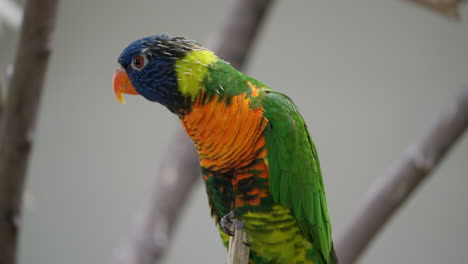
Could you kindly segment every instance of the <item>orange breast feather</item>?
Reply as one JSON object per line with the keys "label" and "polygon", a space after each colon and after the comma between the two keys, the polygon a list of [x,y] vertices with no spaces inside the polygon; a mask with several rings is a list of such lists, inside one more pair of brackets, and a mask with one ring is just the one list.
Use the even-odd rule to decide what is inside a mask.
{"label": "orange breast feather", "polygon": [[263,148],[265,144],[262,133],[268,121],[263,116],[263,110],[259,108],[253,109],[249,107],[250,100],[245,93],[232,97],[229,104],[217,96],[213,96],[208,102],[201,96],[195,101],[191,112],[185,115],[181,120],[184,127],[194,142],[199,153],[201,166],[212,171],[224,172],[247,166],[255,159],[260,157]]}

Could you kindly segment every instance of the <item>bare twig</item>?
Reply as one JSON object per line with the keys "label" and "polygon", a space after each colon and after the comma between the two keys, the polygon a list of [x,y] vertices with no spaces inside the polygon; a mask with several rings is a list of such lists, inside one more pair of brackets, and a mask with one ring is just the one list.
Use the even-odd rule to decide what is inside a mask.
{"label": "bare twig", "polygon": [[249,260],[250,249],[248,245],[247,235],[245,229],[238,225],[235,227],[234,236],[230,237],[227,261],[227,264],[247,264]]}
{"label": "bare twig", "polygon": [[417,4],[421,6],[431,10],[440,14],[448,18],[456,20],[459,20],[459,11],[458,11],[460,4],[465,1],[463,0],[406,0]]}
{"label": "bare twig", "polygon": [[4,104],[4,100],[5,92],[4,85],[5,81],[4,80],[3,75],[0,71],[0,118],[1,118],[3,110]]}
{"label": "bare twig", "polygon": [[342,264],[352,263],[357,260],[377,233],[383,228],[386,223],[427,176],[432,172],[452,146],[468,127],[468,88],[466,88],[441,112],[432,125],[420,139],[408,149],[402,158],[393,165],[390,169],[369,191],[360,207],[336,244],[338,258]]}
{"label": "bare twig", "polygon": [[29,0],[26,4],[24,17],[19,44],[16,55],[14,71],[3,114],[0,130],[0,264],[7,264],[16,263],[16,252],[23,190],[29,155],[32,145],[36,118],[48,61],[51,50],[52,34],[54,30],[58,0]]}
{"label": "bare twig", "polygon": [[[120,264],[152,264],[158,261],[162,260],[176,222],[178,214],[183,207],[188,196],[194,184],[200,176],[200,171],[197,156],[191,141],[179,126],[161,166],[155,187],[149,199],[137,217],[129,238],[117,252],[115,263]],[[273,0],[236,0],[233,4],[232,13],[228,16],[220,33],[210,40],[209,47],[220,57],[228,61],[235,67],[239,69],[244,65],[249,51],[252,46],[262,21]]]}

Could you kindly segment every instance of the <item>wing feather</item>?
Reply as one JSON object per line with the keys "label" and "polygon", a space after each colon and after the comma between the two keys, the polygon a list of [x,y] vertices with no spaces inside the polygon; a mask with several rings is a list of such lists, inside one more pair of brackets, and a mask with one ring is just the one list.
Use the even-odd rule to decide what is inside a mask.
{"label": "wing feather", "polygon": [[328,261],[332,247],[331,229],[318,155],[303,119],[291,99],[281,93],[270,91],[266,94],[264,102],[265,117],[269,122],[265,130],[268,164],[270,176],[270,190],[275,201],[283,206],[290,208],[303,233],[318,249],[326,262]]}

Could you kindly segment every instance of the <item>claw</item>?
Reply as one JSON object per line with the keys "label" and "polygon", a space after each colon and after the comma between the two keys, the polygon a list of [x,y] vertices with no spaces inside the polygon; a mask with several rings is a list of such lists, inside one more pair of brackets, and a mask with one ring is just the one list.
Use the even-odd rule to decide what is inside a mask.
{"label": "claw", "polygon": [[220,223],[221,227],[226,234],[230,236],[234,236],[234,232],[235,228],[242,227],[243,227],[243,222],[239,221],[238,222],[235,218],[235,215],[233,211],[232,211],[228,213],[228,214],[221,218]]}

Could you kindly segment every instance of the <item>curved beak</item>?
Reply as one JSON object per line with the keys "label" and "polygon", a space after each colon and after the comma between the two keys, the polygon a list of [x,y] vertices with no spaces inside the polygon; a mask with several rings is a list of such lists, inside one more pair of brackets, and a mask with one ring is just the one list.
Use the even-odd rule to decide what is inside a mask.
{"label": "curved beak", "polygon": [[113,85],[115,94],[118,100],[123,104],[125,104],[125,100],[124,99],[123,94],[130,94],[134,95],[139,94],[134,87],[130,81],[130,80],[126,72],[122,68],[119,64],[113,76]]}

